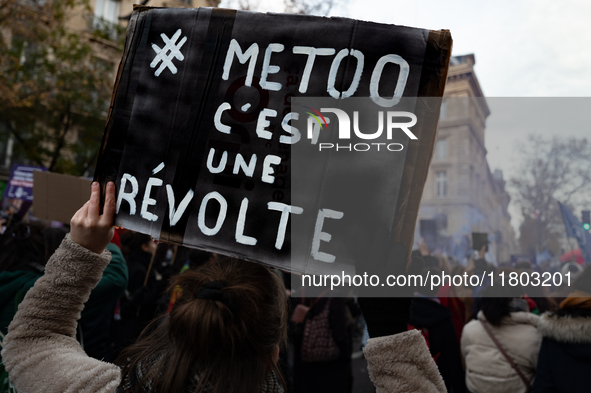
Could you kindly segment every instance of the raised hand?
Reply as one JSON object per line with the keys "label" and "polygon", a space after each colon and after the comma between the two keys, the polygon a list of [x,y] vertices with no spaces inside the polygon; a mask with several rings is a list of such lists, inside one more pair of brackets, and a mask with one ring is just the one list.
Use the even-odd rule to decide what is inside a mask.
{"label": "raised hand", "polygon": [[115,196],[115,186],[113,182],[109,182],[106,187],[105,202],[102,216],[100,213],[100,187],[98,182],[93,182],[91,186],[91,193],[90,200],[75,213],[70,222],[71,226],[70,236],[73,241],[93,252],[101,254],[107,245],[111,241],[114,231]]}

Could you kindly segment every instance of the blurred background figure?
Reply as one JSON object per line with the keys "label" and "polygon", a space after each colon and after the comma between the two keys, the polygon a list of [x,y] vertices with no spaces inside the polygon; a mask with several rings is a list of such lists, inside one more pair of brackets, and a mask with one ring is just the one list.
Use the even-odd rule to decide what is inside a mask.
{"label": "blurred background figure", "polygon": [[[18,223],[6,230],[0,239],[0,341],[2,341],[7,332],[7,328],[16,313],[19,304],[24,297],[26,293],[43,274],[47,260],[45,242],[43,235],[44,227],[40,224],[32,224]],[[4,390],[7,376],[0,356],[0,389]]]}
{"label": "blurred background figure", "polygon": [[[292,297],[292,321],[295,325],[291,335],[291,339],[293,346],[293,373],[292,377],[294,393],[322,393],[326,392],[343,393],[350,393],[353,385],[352,362],[351,364],[352,346],[350,328],[355,322],[346,304],[346,298],[340,297],[330,297],[320,296],[316,298],[304,298],[305,293],[300,292],[300,297]],[[319,334],[323,335],[322,341],[331,341],[336,354],[329,359],[319,359],[312,361],[306,357],[307,339],[306,334]],[[321,319],[326,328],[322,333],[311,331],[306,333],[306,326],[312,318]],[[294,320],[298,306],[310,307],[302,322]]]}
{"label": "blurred background figure", "polygon": [[160,302],[166,288],[167,282],[156,268],[159,264],[155,261],[158,244],[148,235],[132,232],[130,231],[121,236],[122,247],[125,251],[129,277],[128,284],[123,296],[120,298],[117,313],[117,321],[111,329],[114,343],[112,356],[116,358],[122,349],[131,344],[137,339],[142,331],[156,315],[167,310],[167,301]]}
{"label": "blurred background figure", "polygon": [[588,265],[572,287],[572,291],[565,300],[561,302],[559,309],[555,312],[548,312],[542,315],[538,325],[538,329],[543,338],[538,361],[538,365],[534,387],[535,392],[583,393],[588,392],[591,386],[591,323],[591,269]]}
{"label": "blurred background figure", "polygon": [[[507,298],[507,294],[511,287],[502,288],[498,282],[482,291],[481,310],[477,315],[477,319],[470,322],[464,327],[461,340],[461,349],[465,359],[466,371],[466,383],[468,390],[472,393],[482,393],[509,392],[522,393],[527,392],[534,379],[541,342],[541,337],[536,328],[539,319],[537,315],[530,313],[528,301],[523,299],[519,288],[514,288]],[[514,368],[512,362],[516,365],[519,371]],[[525,381],[521,378],[520,373],[524,376]],[[495,339],[501,346],[496,345]]]}
{"label": "blurred background figure", "polygon": [[18,223],[5,232],[1,239],[0,254],[0,332],[6,334],[8,325],[16,312],[16,308],[26,293],[43,274],[49,250],[46,250],[46,243],[43,234],[44,226],[37,223]]}
{"label": "blurred background figure", "polygon": [[[416,292],[412,302],[409,330],[414,329],[420,330],[438,367],[440,373],[444,381],[448,392],[452,393],[465,392],[465,379],[460,350],[451,310],[442,304],[437,295],[440,286],[423,286],[420,292]],[[426,280],[429,275],[441,275],[441,270],[437,267],[424,267],[421,274]]]}
{"label": "blurred background figure", "polygon": [[188,253],[188,259],[180,270],[181,274],[189,269],[195,269],[214,258],[215,254],[205,251],[195,249],[191,249]]}
{"label": "blurred background figure", "polygon": [[82,317],[79,323],[82,331],[82,341],[85,352],[90,356],[100,360],[113,361],[111,332],[118,300],[123,295],[128,284],[128,267],[121,251],[117,244],[118,236],[116,231],[114,237],[106,248],[111,254],[111,261],[104,271],[101,280],[93,290],[82,312]]}
{"label": "blurred background figure", "polygon": [[[18,305],[22,300],[27,292],[44,273],[46,263],[61,243],[68,232],[64,227],[46,228],[42,222],[21,223],[14,224],[2,237],[0,243],[0,332],[6,335],[7,328],[17,310]],[[123,293],[127,285],[127,267],[119,248],[111,242],[107,247],[112,257],[111,261],[104,271],[102,279],[92,292],[81,315],[77,337],[88,355],[98,359],[108,359],[109,328],[112,320],[115,303]]]}

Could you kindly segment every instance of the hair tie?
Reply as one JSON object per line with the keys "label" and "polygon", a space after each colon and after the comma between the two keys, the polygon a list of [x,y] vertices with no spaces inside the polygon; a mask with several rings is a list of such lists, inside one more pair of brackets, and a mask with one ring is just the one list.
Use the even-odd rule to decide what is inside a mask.
{"label": "hair tie", "polygon": [[218,300],[223,301],[224,293],[220,290],[225,287],[217,281],[212,281],[203,285],[202,285],[195,297],[199,299],[214,300]]}
{"label": "hair tie", "polygon": [[196,295],[197,299],[220,301],[230,309],[233,314],[236,314],[237,310],[237,306],[235,302],[226,294],[221,291],[221,290],[226,287],[217,281],[211,281],[201,286],[199,290]]}

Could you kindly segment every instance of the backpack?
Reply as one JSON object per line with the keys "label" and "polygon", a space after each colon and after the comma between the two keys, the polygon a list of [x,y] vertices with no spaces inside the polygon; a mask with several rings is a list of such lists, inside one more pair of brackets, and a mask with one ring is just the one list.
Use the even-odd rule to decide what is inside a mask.
{"label": "backpack", "polygon": [[[304,325],[301,349],[301,356],[303,361],[308,362],[329,362],[338,359],[340,351],[333,337],[329,320],[329,316],[331,299],[329,298],[325,303],[322,310],[314,316],[311,316],[311,311],[320,299],[326,292],[325,291],[313,302],[309,308],[305,306],[300,307],[300,311],[306,311],[303,320]],[[294,309],[294,316],[297,314]]]}

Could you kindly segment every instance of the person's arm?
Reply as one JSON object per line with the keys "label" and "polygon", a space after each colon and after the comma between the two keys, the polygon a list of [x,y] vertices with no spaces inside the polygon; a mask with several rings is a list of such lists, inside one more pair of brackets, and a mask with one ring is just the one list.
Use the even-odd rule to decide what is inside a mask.
{"label": "person's arm", "polygon": [[370,338],[364,348],[364,354],[368,364],[369,375],[376,388],[377,393],[437,393],[446,392],[445,384],[431,355],[422,334],[417,329],[384,337]]}
{"label": "person's arm", "polygon": [[89,297],[92,288],[99,282],[103,270],[110,261],[110,253],[104,250],[112,236],[115,199],[115,188],[113,183],[108,183],[103,216],[99,214],[99,185],[93,182],[91,198],[73,217],[71,223],[71,232],[64,240],[47,265],[45,274],[26,295],[9,327],[9,331],[5,338],[2,359],[11,379],[19,393],[38,392],[56,393],[71,392],[115,392],[121,380],[121,371],[117,366],[88,357],[75,339],[76,327],[84,303]]}
{"label": "person's arm", "polygon": [[[411,308],[411,298],[405,288],[394,288],[391,295],[396,294],[403,297],[360,297],[358,301],[364,316],[370,337],[364,349],[364,354],[368,364],[368,371],[378,393],[433,393],[446,392],[445,384],[433,359],[422,335],[418,330],[407,331]],[[391,266],[393,273],[406,274],[406,251],[402,245],[394,243],[391,247],[392,262]],[[408,272],[413,274],[422,269],[422,261],[413,261]],[[386,255],[378,253],[370,257],[375,261],[386,261]]]}
{"label": "person's arm", "polygon": [[109,243],[106,248],[111,254],[111,260],[103,272],[101,280],[92,291],[89,299],[85,304],[82,314],[82,318],[87,318],[107,305],[113,303],[121,297],[124,293],[128,283],[128,271],[127,264],[119,248],[114,243]]}
{"label": "person's arm", "polygon": [[369,375],[378,393],[425,393],[446,392],[445,384],[434,361],[422,335],[418,330],[407,331],[411,302],[411,298],[360,298],[359,303],[364,314],[370,337],[364,349],[364,354],[368,364]]}

